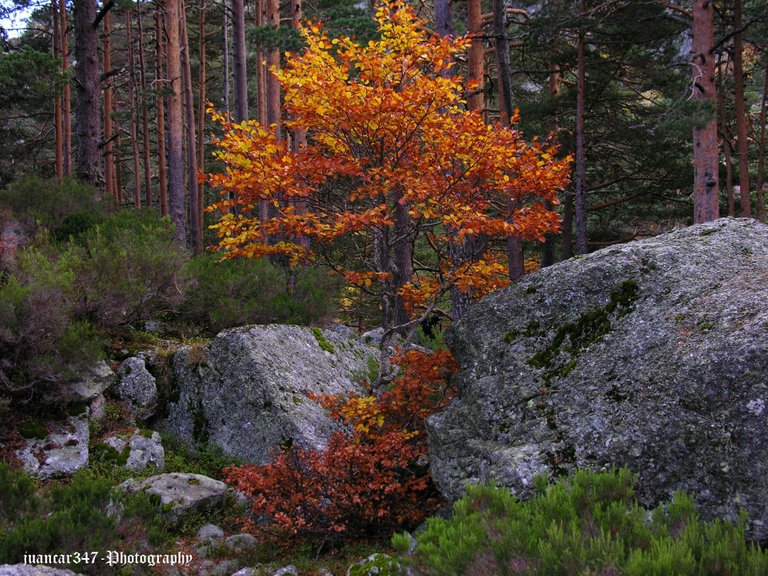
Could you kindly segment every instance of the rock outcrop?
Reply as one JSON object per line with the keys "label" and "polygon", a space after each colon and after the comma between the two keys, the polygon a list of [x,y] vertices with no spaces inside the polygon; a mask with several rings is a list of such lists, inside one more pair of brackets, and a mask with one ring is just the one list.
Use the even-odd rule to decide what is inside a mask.
{"label": "rock outcrop", "polygon": [[530,495],[531,481],[535,475],[557,476],[581,467],[597,469],[624,465],[639,475],[638,496],[644,505],[655,505],[680,489],[691,493],[704,517],[737,518],[741,507],[749,513],[748,535],[758,540],[768,535],[768,227],[750,220],[725,219],[638,242],[607,249],[539,271],[481,301],[449,332],[448,341],[461,365],[459,399],[428,421],[433,476],[441,490],[452,499],[458,497],[466,483],[493,479],[522,496]]}
{"label": "rock outcrop", "polygon": [[224,330],[207,346],[188,346],[179,350],[174,358],[175,398],[167,408],[168,417],[159,423],[160,429],[188,443],[210,443],[219,447],[225,452],[255,463],[266,463],[274,449],[282,445],[294,444],[313,449],[322,449],[338,426],[308,394],[346,394],[362,392],[359,382],[367,375],[378,351],[336,332],[297,326],[269,325]]}
{"label": "rock outcrop", "polygon": [[187,473],[169,473],[153,476],[140,481],[128,480],[119,485],[118,488],[129,493],[141,491],[159,496],[167,521],[173,525],[177,524],[189,515],[195,513],[211,513],[224,506],[231,493],[227,486],[222,482],[202,475]]}
{"label": "rock outcrop", "polygon": [[119,381],[115,391],[118,398],[128,401],[132,412],[137,419],[146,420],[154,414],[157,407],[158,393],[155,377],[146,369],[145,359],[138,357],[130,357],[123,362],[118,369]]}
{"label": "rock outcrop", "polygon": [[87,414],[83,413],[79,416],[67,418],[64,422],[49,422],[49,434],[43,439],[28,439],[24,447],[17,451],[16,455],[21,462],[25,470],[36,477],[46,478],[70,475],[89,464],[89,423]]}

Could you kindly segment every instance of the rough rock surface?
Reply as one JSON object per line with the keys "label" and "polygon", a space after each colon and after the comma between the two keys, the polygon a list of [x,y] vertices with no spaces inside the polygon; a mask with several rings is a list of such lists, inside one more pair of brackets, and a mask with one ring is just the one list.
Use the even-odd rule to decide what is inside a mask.
{"label": "rough rock surface", "polygon": [[368,362],[378,351],[331,331],[296,326],[270,325],[223,330],[208,346],[191,346],[180,349],[173,360],[177,400],[169,402],[167,418],[160,423],[160,429],[188,443],[213,443],[227,453],[257,463],[266,463],[275,447],[290,443],[313,449],[322,449],[338,426],[315,401],[309,399],[307,394],[347,394],[361,391],[358,381],[368,373]]}
{"label": "rough rock surface", "polygon": [[15,453],[26,471],[35,476],[45,478],[69,475],[88,465],[89,459],[88,445],[89,441],[89,423],[86,413],[76,417],[69,417],[66,421],[49,424],[50,433],[45,439],[28,439],[25,446]]}
{"label": "rough rock surface", "polygon": [[128,470],[139,471],[149,467],[161,471],[165,466],[165,453],[159,432],[144,430],[136,430],[131,435],[123,434],[107,438],[103,441],[123,454],[129,449],[125,465]]}
{"label": "rough rock surface", "polygon": [[433,477],[447,497],[458,498],[465,484],[492,478],[522,496],[528,495],[534,475],[556,476],[582,466],[597,469],[624,465],[639,475],[638,494],[643,505],[654,505],[681,489],[692,493],[703,516],[736,519],[741,506],[749,512],[748,535],[759,540],[768,536],[768,227],[751,220],[725,219],[649,239],[603,250],[540,271],[478,303],[447,337],[461,366],[459,399],[428,421]]}
{"label": "rough rock surface", "polygon": [[67,569],[55,568],[41,565],[37,566],[21,564],[15,565],[0,565],[0,576],[77,576],[76,573]]}
{"label": "rough rock surface", "polygon": [[69,396],[66,400],[74,402],[90,402],[99,396],[115,382],[115,374],[109,366],[104,360],[100,360],[88,369],[83,371],[74,382],[67,386],[67,392]]}
{"label": "rough rock surface", "polygon": [[127,480],[117,487],[128,492],[142,491],[159,496],[168,521],[173,524],[180,521],[190,513],[207,513],[221,507],[226,503],[229,492],[226,484],[202,475],[187,473],[169,473],[153,476],[139,481]]}
{"label": "rough rock surface", "polygon": [[157,406],[158,392],[155,378],[147,369],[143,358],[132,357],[125,360],[118,369],[119,379],[116,391],[118,398],[129,401],[133,415],[142,420],[146,420],[154,414]]}

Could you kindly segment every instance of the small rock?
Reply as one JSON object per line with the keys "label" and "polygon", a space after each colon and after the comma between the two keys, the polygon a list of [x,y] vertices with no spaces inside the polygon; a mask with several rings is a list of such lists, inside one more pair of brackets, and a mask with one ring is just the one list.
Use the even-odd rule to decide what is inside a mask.
{"label": "small rock", "polygon": [[185,473],[168,473],[150,477],[140,481],[127,480],[117,487],[127,492],[142,491],[159,496],[168,521],[172,524],[176,524],[189,514],[201,512],[208,513],[224,506],[227,499],[228,490],[226,484],[202,475]]}
{"label": "small rock", "polygon": [[65,422],[49,425],[54,430],[44,439],[31,439],[26,441],[26,446],[15,453],[26,471],[35,476],[42,478],[64,475],[70,475],[88,465],[89,459],[88,447],[89,441],[89,425],[87,416],[85,414],[75,417],[69,417]]}
{"label": "small rock", "polygon": [[112,385],[115,381],[115,374],[105,360],[101,360],[80,374],[76,380],[67,386],[65,400],[69,402],[89,402],[100,395]]}
{"label": "small rock", "polygon": [[248,567],[246,567],[232,574],[231,576],[254,576],[256,575],[256,571],[252,568]]}
{"label": "small rock", "polygon": [[239,552],[254,550],[258,547],[258,541],[252,534],[242,533],[228,537],[225,541],[226,546]]}
{"label": "small rock", "polygon": [[158,392],[155,379],[146,368],[145,361],[140,358],[132,357],[125,360],[118,369],[119,381],[116,391],[118,398],[129,401],[133,415],[142,420],[146,420],[154,414],[157,406]]}
{"label": "small rock", "polygon": [[233,572],[238,571],[241,566],[241,562],[237,560],[226,560],[208,569],[209,576],[230,576]]}
{"label": "small rock", "polygon": [[289,565],[279,569],[273,573],[273,576],[299,576],[298,569],[293,565]]}
{"label": "small rock", "polygon": [[106,400],[103,394],[99,394],[91,400],[89,407],[90,413],[90,420],[97,422],[103,422],[106,417]]}
{"label": "small rock", "polygon": [[374,553],[367,558],[349,567],[346,574],[348,576],[393,576],[401,573],[401,565],[395,558],[383,553]]}
{"label": "small rock", "polygon": [[139,471],[149,468],[154,468],[160,471],[164,469],[165,463],[165,454],[160,435],[157,431],[149,431],[137,430],[131,437],[128,444],[131,451],[126,464],[126,468],[135,471]]}
{"label": "small rock", "polygon": [[220,527],[213,524],[206,524],[199,529],[196,534],[196,538],[199,542],[216,541],[221,541],[224,537],[224,532]]}

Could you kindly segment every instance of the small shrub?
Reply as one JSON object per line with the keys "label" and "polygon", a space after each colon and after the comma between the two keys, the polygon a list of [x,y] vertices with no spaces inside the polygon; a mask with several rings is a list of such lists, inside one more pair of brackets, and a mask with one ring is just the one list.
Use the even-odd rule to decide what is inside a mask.
{"label": "small shrub", "polygon": [[39,505],[35,492],[35,484],[29,475],[20,470],[15,470],[6,462],[0,461],[0,496],[0,533],[4,524],[11,522],[28,512],[35,511]]}
{"label": "small shrub", "polygon": [[183,296],[183,288],[178,281],[185,254],[173,239],[173,224],[167,219],[162,219],[150,210],[124,210],[106,219],[83,237],[83,246],[72,243],[62,258],[70,262],[76,274],[75,285],[77,297],[76,308],[79,315],[102,327],[113,327],[146,321],[175,310]]}
{"label": "small shrub", "polygon": [[[454,504],[452,517],[448,520],[432,518],[418,537],[418,546],[411,562],[418,573],[445,576],[475,574],[493,575],[522,574],[549,576],[589,574],[644,576],[755,575],[768,573],[768,553],[744,541],[744,521],[737,525],[722,521],[702,522],[689,495],[677,494],[670,503],[660,506],[649,515],[634,499],[634,477],[625,469],[603,473],[580,471],[570,478],[545,487],[538,495],[526,502],[518,502],[508,490],[487,486],[469,486],[465,496]],[[405,539],[401,537],[392,541],[401,550],[405,545]]]}
{"label": "small shrub", "polygon": [[180,309],[179,318],[186,323],[201,325],[207,332],[215,333],[225,328],[248,324],[279,323],[309,324],[330,314],[334,306],[338,285],[321,271],[309,268],[300,268],[293,271],[273,264],[265,259],[257,260],[241,259],[220,261],[217,255],[205,254],[191,259],[184,267],[184,282],[189,286],[186,297]]}
{"label": "small shrub", "polygon": [[6,189],[0,191],[0,205],[10,207],[16,216],[32,224],[39,224],[51,231],[56,238],[67,241],[69,234],[77,235],[94,223],[114,208],[110,200],[96,200],[93,188],[82,184],[72,177],[60,181],[56,179],[45,180],[37,177],[28,177],[11,185]]}
{"label": "small shrub", "polygon": [[423,420],[447,400],[446,386],[449,375],[455,368],[455,361],[446,350],[432,355],[411,351],[399,359],[401,371],[391,388],[380,397],[317,397],[334,418],[345,424],[350,433],[336,432],[324,451],[316,451],[293,447],[278,453],[272,463],[264,466],[247,465],[230,467],[225,472],[225,479],[251,498],[254,522],[247,523],[247,529],[261,531],[284,540],[293,538],[316,543],[338,543],[350,540],[389,534],[396,528],[416,525],[438,507],[441,500],[431,482],[426,462],[427,443]]}
{"label": "small shrub", "polygon": [[65,261],[53,261],[36,248],[29,248],[19,253],[16,272],[0,281],[0,389],[18,402],[27,402],[45,397],[50,399],[75,372],[78,367],[91,364],[100,357],[102,345],[89,323],[77,319],[73,306],[74,274]]}

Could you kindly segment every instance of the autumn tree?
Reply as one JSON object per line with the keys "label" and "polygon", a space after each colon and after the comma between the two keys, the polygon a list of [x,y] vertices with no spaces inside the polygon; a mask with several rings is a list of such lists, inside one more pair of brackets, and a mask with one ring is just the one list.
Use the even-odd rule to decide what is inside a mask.
{"label": "autumn tree", "polygon": [[[506,260],[492,250],[491,239],[521,238],[538,239],[558,226],[557,215],[544,207],[545,199],[556,203],[556,192],[567,180],[568,162],[553,159],[554,151],[535,142],[528,144],[513,126],[485,125],[480,111],[467,111],[463,98],[464,86],[459,76],[442,74],[453,65],[454,56],[468,47],[469,40],[430,36],[408,7],[381,7],[376,14],[381,37],[362,46],[349,38],[330,39],[317,24],[301,30],[307,47],[301,55],[292,55],[278,75],[283,88],[287,130],[307,129],[308,146],[294,151],[258,122],[232,123],[216,114],[225,129],[214,154],[227,166],[225,172],[208,176],[210,183],[221,190],[224,199],[215,206],[223,213],[216,227],[225,257],[257,257],[280,254],[294,263],[322,258],[357,288],[380,298],[385,335],[381,346],[387,346],[396,332],[407,334],[454,285],[476,297],[505,284]],[[459,262],[450,261],[447,230],[457,239],[483,236],[482,246]],[[267,200],[274,208],[269,219],[259,222],[257,206]],[[413,253],[416,245],[431,255],[417,259]],[[505,210],[510,199],[516,207],[512,215]],[[311,244],[297,241],[302,235],[311,239]],[[306,208],[300,214],[295,207],[299,201]],[[283,240],[265,243],[269,237]]]}

